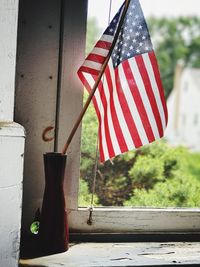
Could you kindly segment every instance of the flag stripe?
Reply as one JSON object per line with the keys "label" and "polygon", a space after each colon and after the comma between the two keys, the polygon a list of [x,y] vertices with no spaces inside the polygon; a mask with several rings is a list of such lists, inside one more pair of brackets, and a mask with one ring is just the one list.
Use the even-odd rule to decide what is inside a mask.
{"label": "flag stripe", "polygon": [[98,63],[103,64],[104,60],[105,62],[105,57],[95,54],[92,53],[91,55],[90,53],[86,59],[87,60],[93,61]]}
{"label": "flag stripe", "polygon": [[112,35],[103,34],[100,39],[102,41],[112,43],[114,38],[113,37]]}
{"label": "flag stripe", "polygon": [[[122,132],[123,136],[119,135],[120,141],[121,139],[121,144],[125,146],[121,147],[121,148],[123,151],[127,151],[122,149],[124,148],[125,150],[127,145],[129,150],[134,148],[135,147],[131,134],[130,134],[126,119],[125,120],[125,115],[122,109],[121,105],[117,91],[116,82],[116,75],[111,65],[112,65],[111,59],[108,64],[113,88],[112,87],[113,93],[113,102],[117,116],[120,127],[118,134],[120,134],[120,132]],[[126,146],[123,143],[123,139],[125,140],[126,144]],[[120,130],[121,128],[121,131]]]}
{"label": "flag stripe", "polygon": [[102,66],[103,65],[96,62],[87,60],[86,59],[83,65],[83,66],[88,67],[92,69],[94,69],[98,71],[100,71]]}
{"label": "flag stripe", "polygon": [[101,56],[106,57],[107,56],[109,51],[106,49],[101,48],[97,47],[96,47],[92,50],[92,54],[100,55]]}
{"label": "flag stripe", "polygon": [[90,74],[98,76],[98,75],[100,71],[98,70],[93,69],[88,67],[82,66],[81,66],[78,72],[78,74],[81,80],[80,73],[82,72],[86,73],[90,73]]}
{"label": "flag stripe", "polygon": [[[144,106],[144,109],[151,127],[153,134],[155,138],[153,139],[159,138],[161,138],[160,137],[156,121],[153,113],[151,103],[150,105],[149,99],[147,93],[148,90],[149,92],[149,87],[147,86],[145,87],[144,83],[143,78],[140,73],[142,64],[140,64],[140,59],[142,59],[142,56],[139,55],[134,58],[128,60],[131,71],[134,73],[134,78],[137,85],[138,91],[138,95],[139,93],[142,102]],[[147,124],[144,121],[145,125]]]}
{"label": "flag stripe", "polygon": [[[132,96],[131,95],[128,84],[125,84],[125,80],[123,86],[121,84],[122,79],[123,81],[124,75],[123,70],[121,65],[118,66],[120,67],[115,69],[116,79],[116,84],[118,96],[124,115],[130,133],[135,147],[138,147],[145,143],[145,145],[148,141],[137,111],[134,101],[131,101]],[[138,129],[138,125],[143,128]]]}
{"label": "flag stripe", "polygon": [[[121,72],[125,74],[125,77],[123,77],[127,83],[128,83],[129,88],[130,89],[126,91],[129,93],[130,102],[132,101],[136,107],[138,116],[138,122],[140,122],[143,124],[137,127],[139,130],[140,128],[145,130],[148,141],[147,143],[151,142],[156,139],[155,138],[153,134],[151,126],[145,109],[144,104],[139,93],[139,91],[134,77],[133,74],[130,70],[130,65],[128,61],[129,60],[127,60],[122,63],[122,69],[124,70]],[[140,120],[139,118],[140,116]]]}
{"label": "flag stripe", "polygon": [[110,112],[111,116],[110,120],[113,122],[112,125],[112,135],[114,138],[114,142],[113,146],[115,149],[115,151],[116,155],[120,154],[120,153],[128,150],[126,143],[123,136],[122,131],[120,127],[118,118],[114,103],[113,90],[112,91],[113,86],[111,78],[110,69],[108,65],[105,71],[105,76],[106,80],[105,82],[107,85],[107,90],[109,90],[110,98],[109,100],[110,104],[110,106],[107,99],[107,102],[110,108]]}
{"label": "flag stripe", "polygon": [[149,55],[153,68],[155,76],[159,91],[161,100],[162,101],[162,105],[164,109],[165,117],[165,126],[167,125],[168,117],[167,107],[164,94],[164,90],[160,76],[160,74],[157,61],[155,56],[154,52],[150,52],[152,53],[149,53]]}
{"label": "flag stripe", "polygon": [[[102,143],[101,143],[103,154],[102,156],[101,154],[101,159],[104,160],[109,158],[108,148],[107,145],[105,133],[104,120],[104,111],[103,107],[99,93],[98,89],[95,94],[96,104],[98,108],[100,121],[101,140]],[[84,74],[91,88],[93,87],[94,83],[94,76],[89,75],[89,74],[86,73]]]}
{"label": "flag stripe", "polygon": [[101,103],[103,105],[102,109],[104,110],[104,120],[101,125],[103,126],[104,125],[105,132],[105,136],[108,150],[109,158],[110,158],[114,157],[115,153],[113,147],[110,135],[110,129],[108,119],[108,106],[106,102],[105,89],[105,87],[103,87],[103,84],[101,80],[98,87],[100,93]]}
{"label": "flag stripe", "polygon": [[96,47],[105,49],[109,50],[111,46],[111,44],[112,43],[103,41],[99,41],[96,43]]}
{"label": "flag stripe", "polygon": [[143,55],[145,65],[148,70],[149,77],[151,82],[154,93],[158,107],[160,115],[161,115],[161,122],[162,120],[163,129],[165,129],[167,122],[167,109],[164,97],[164,92],[162,92],[163,88],[159,89],[160,86],[162,86],[162,82],[161,83],[159,76],[158,78],[159,72],[157,69],[157,66],[154,66],[154,63],[156,59],[153,59],[153,54],[155,53],[149,53],[149,55]]}
{"label": "flag stripe", "polygon": [[151,104],[152,109],[154,118],[155,118],[157,126],[159,133],[159,137],[162,137],[163,135],[163,127],[161,119],[161,115],[159,111],[157,103],[155,97],[150,80],[147,69],[144,62],[143,55],[135,58],[139,67],[141,77],[142,77],[144,84],[145,88],[149,88],[146,91],[147,94],[149,99],[149,103]]}

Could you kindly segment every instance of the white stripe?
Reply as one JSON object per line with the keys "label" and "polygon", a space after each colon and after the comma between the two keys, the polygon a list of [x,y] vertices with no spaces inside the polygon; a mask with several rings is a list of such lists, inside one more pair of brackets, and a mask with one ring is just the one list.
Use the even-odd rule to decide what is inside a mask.
{"label": "white stripe", "polygon": [[124,117],[123,110],[122,112],[121,106],[119,101],[117,92],[115,84],[115,76],[111,60],[110,60],[108,64],[109,66],[111,76],[113,87],[113,94],[114,104],[118,119],[120,126],[122,132],[127,146],[129,150],[130,150],[136,147],[135,146],[133,142],[132,137],[129,131],[126,121]]}
{"label": "white stripe", "polygon": [[[101,101],[100,94],[99,96],[99,91],[97,90],[94,97],[96,98],[97,104],[99,111],[101,119],[101,125],[102,141],[102,147],[104,155],[105,160],[109,159],[109,155],[107,147],[107,144],[105,135],[104,118],[104,112],[103,105]],[[91,75],[87,73],[83,72],[83,74],[88,82],[91,88],[93,87],[94,83],[94,81]]]}
{"label": "white stripe", "polygon": [[108,54],[109,50],[102,48],[96,47],[92,50],[91,54],[94,54],[106,57]]}
{"label": "white stripe", "polygon": [[138,90],[145,108],[153,133],[155,138],[156,139],[160,138],[160,137],[157,125],[152,109],[144,84],[144,83],[140,74],[135,58],[128,59],[131,70],[134,75],[134,78],[138,88]]}
{"label": "white stripe", "polygon": [[149,143],[146,133],[137,108],[134,100],[132,95],[123,69],[122,64],[120,64],[118,68],[119,70],[119,75],[121,83],[122,88],[128,105],[132,116],[134,121],[139,135],[143,145]]}
{"label": "white stripe", "polygon": [[108,82],[106,76],[107,75],[104,75],[102,81],[103,81],[104,89],[107,104],[107,108],[108,126],[109,130],[112,144],[115,154],[116,155],[121,154],[121,152],[118,141],[116,135],[111,114],[110,99],[110,92],[108,86]]}
{"label": "white stripe", "polygon": [[148,71],[149,78],[151,83],[152,89],[154,93],[156,101],[160,115],[163,128],[164,130],[166,126],[166,124],[165,115],[162,103],[160,96],[159,90],[156,81],[152,65],[151,66],[151,62],[149,58],[148,53],[143,54],[143,56],[144,61],[145,65],[145,66]]}
{"label": "white stripe", "polygon": [[100,68],[101,70],[102,64],[92,61],[89,60],[85,60],[82,66],[88,67],[92,69],[98,70],[99,72]]}
{"label": "white stripe", "polygon": [[114,39],[113,36],[109,35],[103,34],[100,39],[99,41],[104,41],[112,43],[113,39]]}

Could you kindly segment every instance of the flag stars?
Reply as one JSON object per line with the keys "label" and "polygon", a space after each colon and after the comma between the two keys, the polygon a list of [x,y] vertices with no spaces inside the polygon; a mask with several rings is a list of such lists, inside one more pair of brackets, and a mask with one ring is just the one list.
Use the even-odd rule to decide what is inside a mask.
{"label": "flag stars", "polygon": [[130,29],[129,32],[132,33],[133,31],[133,29]]}
{"label": "flag stars", "polygon": [[134,43],[138,42],[137,41],[135,38],[131,41]]}
{"label": "flag stars", "polygon": [[114,30],[111,28],[109,30],[110,33],[113,33]]}
{"label": "flag stars", "polygon": [[130,36],[127,36],[126,39],[129,40],[130,40]]}
{"label": "flag stars", "polygon": [[131,9],[135,9],[135,5],[133,5],[132,4]]}
{"label": "flag stars", "polygon": [[139,36],[141,34],[138,32],[136,32],[136,36]]}
{"label": "flag stars", "polygon": [[136,49],[136,51],[139,55],[140,52],[140,49],[138,49],[140,48]]}
{"label": "flag stars", "polygon": [[139,44],[140,47],[144,45],[143,44],[141,41]]}
{"label": "flag stars", "polygon": [[143,40],[147,39],[146,38],[143,34],[142,39]]}
{"label": "flag stars", "polygon": [[131,57],[129,56],[131,55],[128,51],[127,56],[127,57]]}
{"label": "flag stars", "polygon": [[138,29],[142,29],[143,27],[144,26],[140,25],[139,24]]}
{"label": "flag stars", "polygon": [[131,50],[135,49],[134,48],[132,45],[128,48]]}

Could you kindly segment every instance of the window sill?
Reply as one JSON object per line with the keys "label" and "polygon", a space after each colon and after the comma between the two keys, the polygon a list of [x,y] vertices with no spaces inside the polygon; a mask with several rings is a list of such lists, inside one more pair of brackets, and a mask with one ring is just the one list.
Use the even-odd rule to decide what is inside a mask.
{"label": "window sill", "polygon": [[167,242],[163,243],[155,242],[140,242],[136,243],[87,243],[73,244],[67,252],[50,256],[25,260],[20,260],[20,266],[44,266],[53,267],[57,266],[78,267],[98,267],[137,266],[192,266],[196,265],[199,266],[200,262],[200,242]]}

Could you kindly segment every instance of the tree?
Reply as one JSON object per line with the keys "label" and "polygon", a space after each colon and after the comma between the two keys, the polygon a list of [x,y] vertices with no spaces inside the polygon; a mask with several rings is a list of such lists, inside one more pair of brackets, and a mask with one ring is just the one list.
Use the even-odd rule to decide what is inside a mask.
{"label": "tree", "polygon": [[165,18],[157,18],[151,17],[148,22],[150,32],[155,49],[156,54],[160,68],[161,76],[165,90],[166,97],[168,96],[173,88],[173,79],[175,67],[179,59],[183,60],[186,65],[193,67],[200,67],[200,18],[194,17]]}

